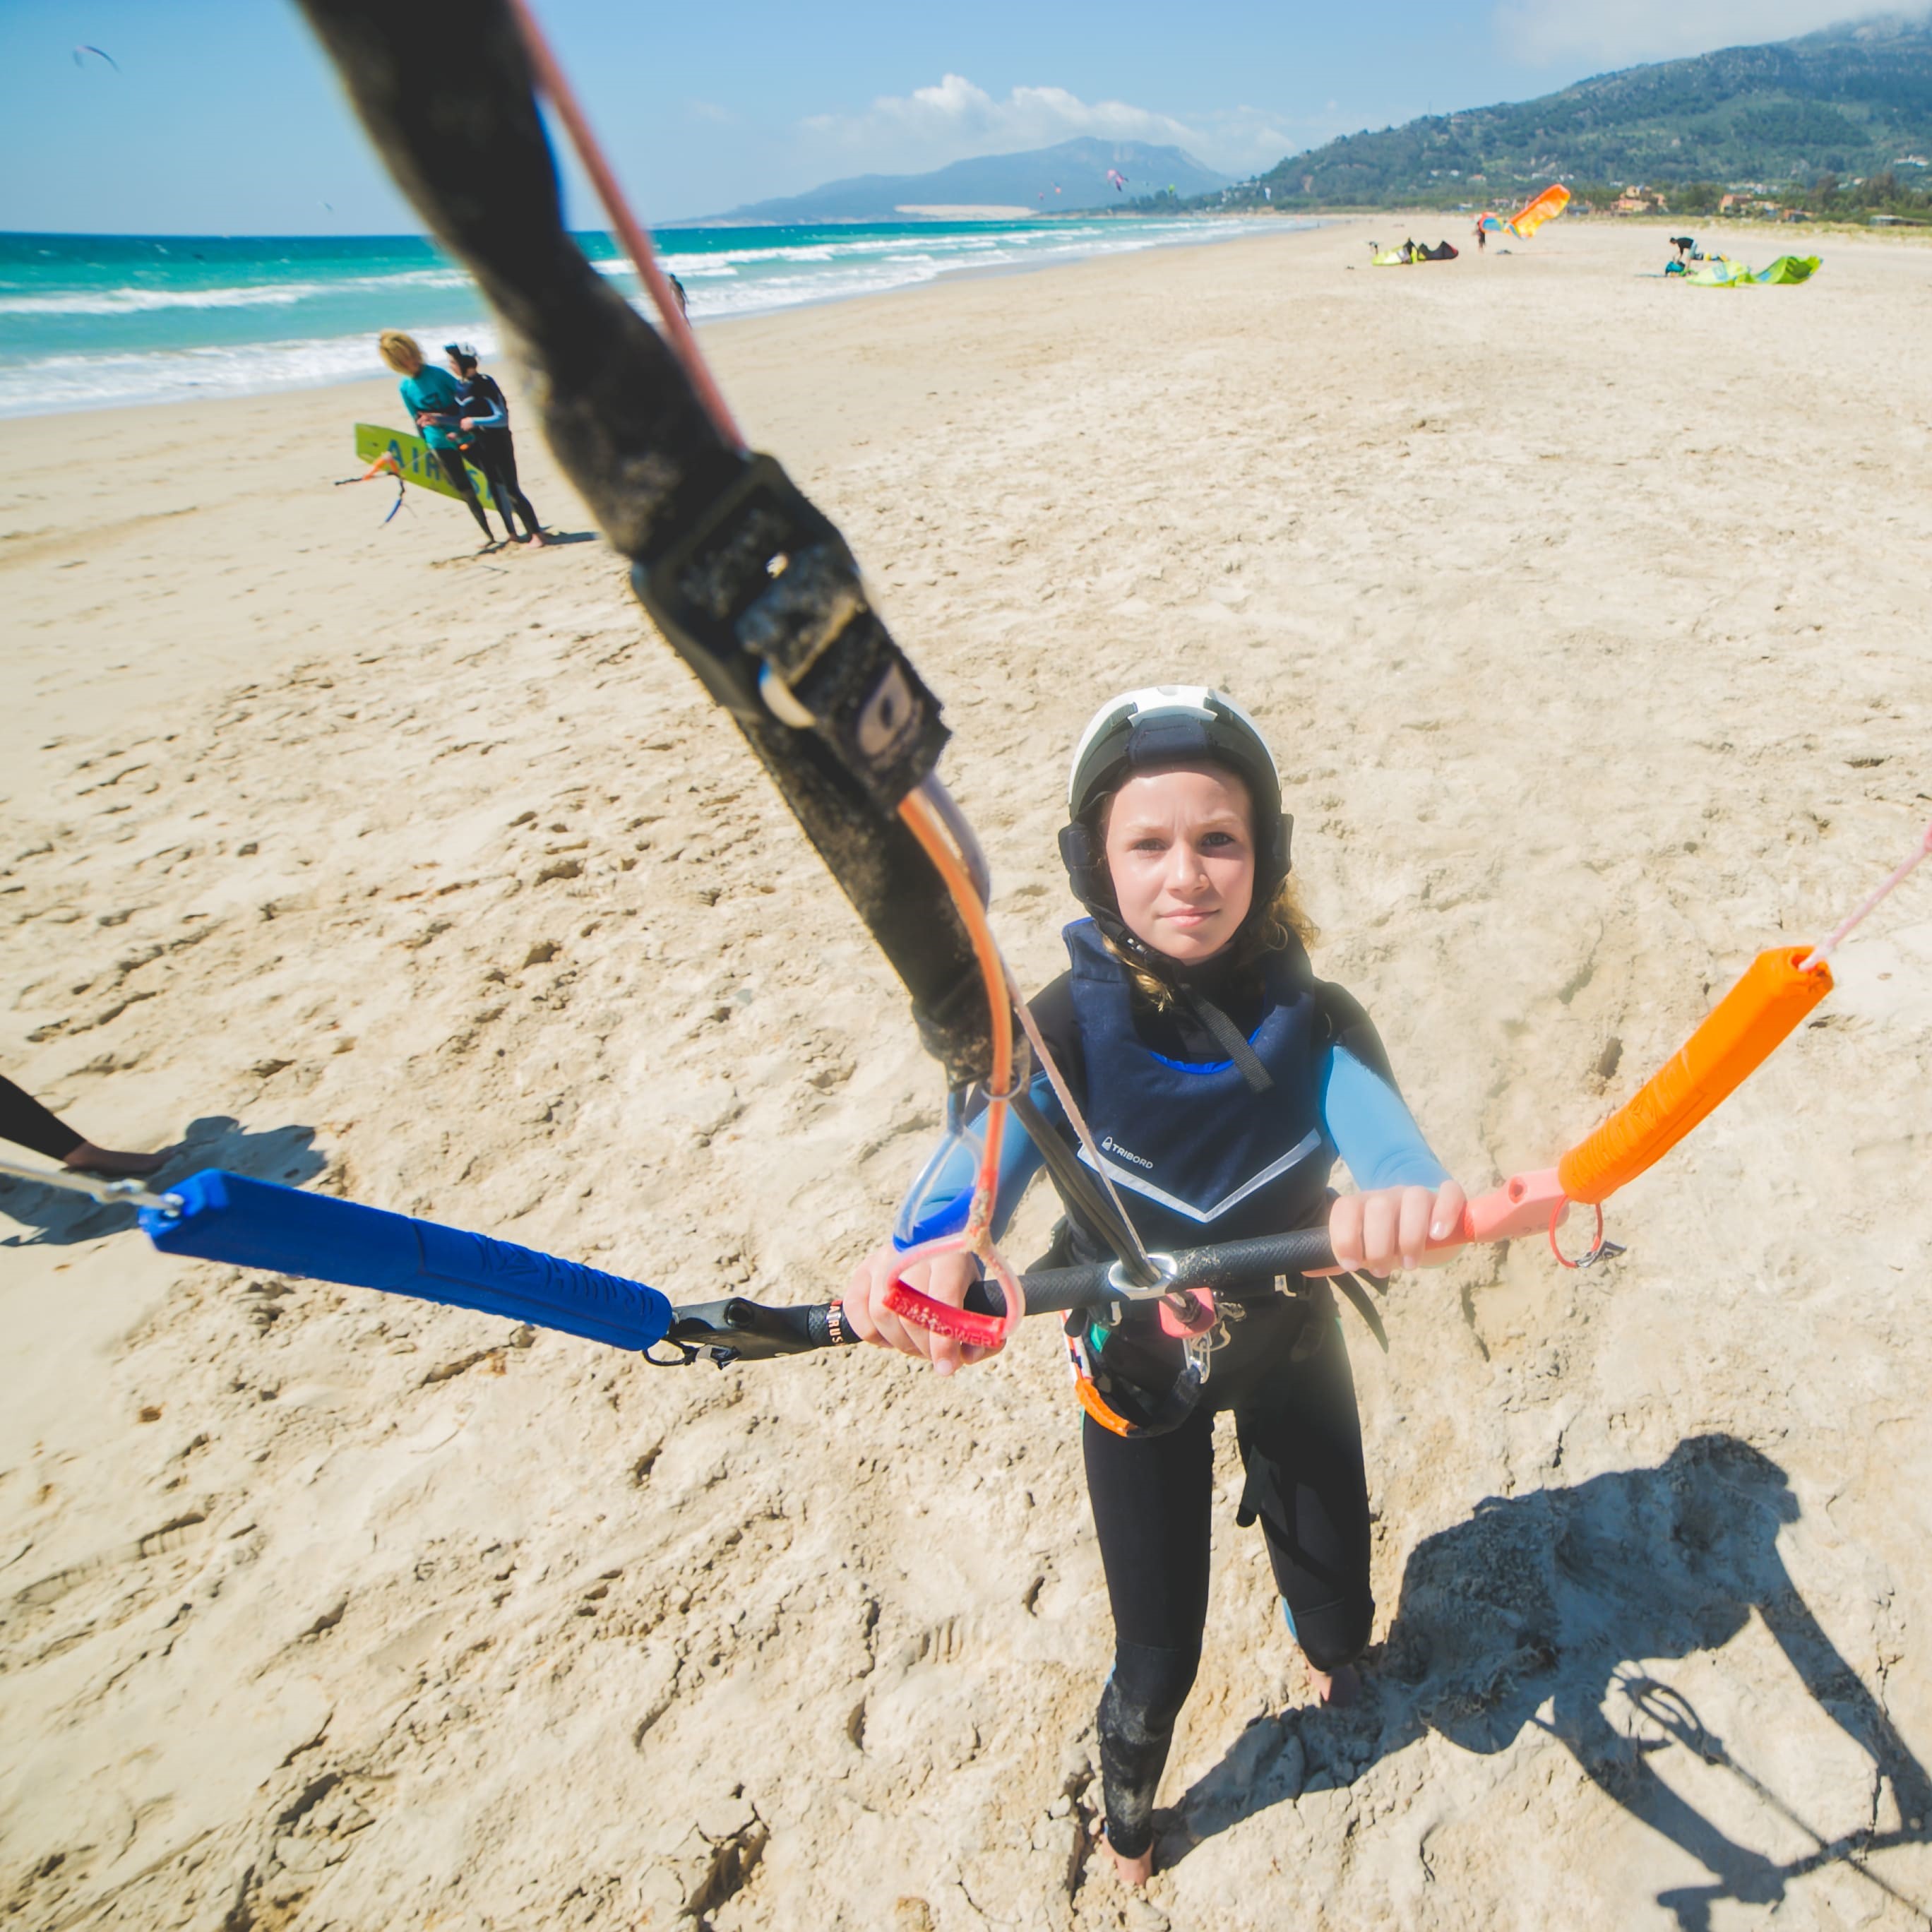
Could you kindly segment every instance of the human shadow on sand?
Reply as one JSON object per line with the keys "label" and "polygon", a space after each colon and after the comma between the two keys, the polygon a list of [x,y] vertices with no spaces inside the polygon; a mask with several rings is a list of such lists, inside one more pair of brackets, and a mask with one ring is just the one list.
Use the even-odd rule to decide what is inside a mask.
{"label": "human shadow on sand", "polygon": [[[298,1185],[314,1178],[326,1168],[326,1158],[312,1145],[316,1130],[310,1126],[292,1124],[256,1132],[246,1129],[230,1116],[197,1118],[170,1152],[166,1167],[144,1184],[156,1192],[203,1168],[218,1168],[271,1180]],[[10,1220],[36,1232],[24,1237],[16,1232],[0,1238],[0,1248],[71,1244],[133,1230],[134,1213],[124,1205],[97,1204],[82,1196],[9,1178],[0,1178],[0,1223]]]}
{"label": "human shadow on sand", "polygon": [[[1701,1863],[1711,1880],[1658,1894],[1684,1932],[1705,1932],[1720,1902],[1773,1906],[1794,1880],[1828,1864],[1849,1868],[1888,1898],[1902,1897],[1867,1861],[1870,1854],[1932,1840],[1932,1782],[1877,1700],[1833,1645],[1794,1586],[1777,1548],[1778,1531],[1800,1514],[1784,1471],[1737,1438],[1714,1434],[1682,1442],[1660,1466],[1604,1474],[1571,1487],[1482,1502],[1468,1521],[1423,1540],[1408,1559],[1388,1644],[1361,1703],[1347,1712],[1312,1706],[1256,1721],[1166,1819],[1162,1862],[1173,1864],[1204,1838],[1300,1794],[1305,1774],[1342,1785],[1433,1731],[1470,1752],[1497,1754],[1532,1727],[1560,1739],[1598,1790]],[[1732,1754],[1678,1690],[1644,1673],[1631,1660],[1683,1659],[1720,1648],[1744,1629],[1754,1610],[1822,1710],[1870,1757],[1897,1808],[1873,1807],[1894,1821],[1826,1839]],[[1782,1863],[1739,1844],[1669,1787],[1649,1760],[1675,1742],[1736,1777],[1763,1808],[1811,1842],[1809,1850]],[[1614,1727],[1603,1707],[1614,1696],[1627,1701],[1637,1736]]]}

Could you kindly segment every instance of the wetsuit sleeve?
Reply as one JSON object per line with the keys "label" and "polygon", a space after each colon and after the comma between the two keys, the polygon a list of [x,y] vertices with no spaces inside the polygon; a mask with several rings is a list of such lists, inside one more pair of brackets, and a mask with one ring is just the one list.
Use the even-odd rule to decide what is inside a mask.
{"label": "wetsuit sleeve", "polygon": [[1391,1079],[1339,1040],[1324,1051],[1318,1076],[1319,1102],[1324,1132],[1362,1190],[1412,1184],[1435,1187],[1450,1178],[1428,1144]]}
{"label": "wetsuit sleeve", "polygon": [[[902,1250],[962,1229],[970,1211],[974,1181],[983,1151],[983,1096],[975,1092],[962,1116],[956,1119],[950,1102],[946,1132],[916,1179],[901,1207],[894,1228],[893,1242]],[[1078,1103],[1084,1104],[1084,1071],[1068,975],[1061,975],[1030,1003],[1043,1040]],[[1017,1120],[1009,1115],[1004,1135],[993,1226],[994,1237],[1000,1237],[1042,1162],[1034,1143]],[[1044,1075],[1036,1073],[1028,1096],[1048,1121],[1062,1118],[1059,1103]]]}
{"label": "wetsuit sleeve", "polygon": [[496,383],[488,379],[481,379],[468,386],[460,400],[462,412],[470,416],[473,428],[479,430],[507,428],[508,422],[507,404]]}
{"label": "wetsuit sleeve", "polygon": [[[976,1111],[962,1118],[955,1118],[950,1102],[946,1131],[908,1192],[894,1224],[893,1243],[901,1250],[963,1230],[970,1213],[974,1182],[984,1152],[985,1107],[982,1099]],[[1019,1123],[1009,1114],[1003,1135],[992,1232],[998,1239],[1042,1161],[1037,1150]],[[1057,1102],[1043,1075],[1032,1084],[1030,1096],[1038,1107],[1057,1111]]]}

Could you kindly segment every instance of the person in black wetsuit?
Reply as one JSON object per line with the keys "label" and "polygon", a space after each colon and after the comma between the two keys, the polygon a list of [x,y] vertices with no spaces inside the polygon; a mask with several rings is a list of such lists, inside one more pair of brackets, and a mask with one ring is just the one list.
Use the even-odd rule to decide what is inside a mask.
{"label": "person in black wetsuit", "polygon": [[0,1138],[25,1147],[70,1169],[118,1177],[141,1178],[152,1174],[166,1164],[166,1154],[143,1154],[99,1148],[76,1132],[28,1093],[3,1076],[0,1076]]}
{"label": "person in black wetsuit", "polygon": [[[1422,1262],[1426,1244],[1457,1226],[1464,1202],[1402,1102],[1373,1023],[1343,989],[1314,977],[1288,877],[1289,832],[1272,755],[1250,718],[1218,692],[1162,686],[1128,694],[1102,709],[1076,751],[1061,850],[1088,917],[1066,929],[1072,968],[1033,1002],[1042,1035],[1094,1136],[1101,1167],[1150,1251],[1232,1241],[1326,1222],[1340,1268],[1382,1275]],[[1366,1470],[1348,1356],[1326,1283],[1298,1279],[1246,1282],[1222,1293],[1204,1379],[1145,1300],[1109,1321],[1084,1310],[1067,1327],[1086,1371],[1084,1461],[1115,1625],[1115,1659],[1097,1714],[1108,1847],[1124,1880],[1140,1885],[1152,1871],[1154,1804],[1175,1721],[1197,1670],[1208,1597],[1214,1416],[1232,1414],[1247,1477],[1238,1521],[1261,1524],[1288,1618],[1324,1699],[1346,1701],[1373,1621]],[[908,1198],[892,1243],[862,1262],[846,1292],[844,1312],[864,1339],[927,1359],[944,1375],[986,1354],[912,1324],[886,1305],[896,1277],[958,1306],[977,1267],[958,1252],[904,1264],[902,1252],[963,1226],[980,1156],[970,1102]],[[1026,1134],[1008,1132],[994,1224],[1001,1227],[1043,1159]],[[1071,1188],[1048,1265],[1108,1258]],[[1044,1131],[1078,1144],[1042,1075],[1028,1092]],[[1326,1182],[1340,1157],[1362,1192],[1332,1198]]]}
{"label": "person in black wetsuit", "polygon": [[[464,462],[454,410],[458,388],[452,374],[428,363],[414,338],[400,331],[385,331],[378,338],[378,352],[389,368],[403,378],[398,392],[418,430],[426,441],[453,490],[466,505],[484,536],[486,548],[494,548],[496,541]],[[515,535],[506,518],[506,528],[512,541]]]}
{"label": "person in black wetsuit", "polygon": [[459,385],[457,405],[458,432],[465,438],[464,452],[488,479],[494,504],[514,538],[512,508],[520,514],[525,526],[524,542],[541,548],[545,542],[537,516],[519,484],[507,401],[494,379],[479,370],[478,354],[472,345],[446,344],[446,354]]}

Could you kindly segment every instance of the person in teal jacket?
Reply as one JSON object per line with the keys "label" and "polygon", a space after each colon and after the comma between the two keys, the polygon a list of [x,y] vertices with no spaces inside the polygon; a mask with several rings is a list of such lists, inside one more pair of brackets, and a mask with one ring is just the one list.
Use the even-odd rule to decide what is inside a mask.
{"label": "person in teal jacket", "polygon": [[[427,362],[416,340],[402,332],[386,331],[378,339],[378,351],[386,365],[403,378],[399,386],[400,395],[417,428],[436,455],[446,478],[470,509],[490,548],[497,542],[476,494],[464,459],[458,429],[459,385],[453,374]],[[514,530],[508,531],[506,540],[514,538]]]}

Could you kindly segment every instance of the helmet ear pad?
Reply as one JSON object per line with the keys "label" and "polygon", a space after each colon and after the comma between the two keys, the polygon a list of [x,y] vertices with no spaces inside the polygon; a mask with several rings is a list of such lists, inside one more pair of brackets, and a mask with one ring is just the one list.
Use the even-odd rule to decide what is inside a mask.
{"label": "helmet ear pad", "polygon": [[1114,902],[1114,895],[1106,864],[1103,839],[1096,828],[1078,819],[1063,826],[1058,835],[1058,845],[1075,898],[1090,908],[1096,904],[1111,908]]}

